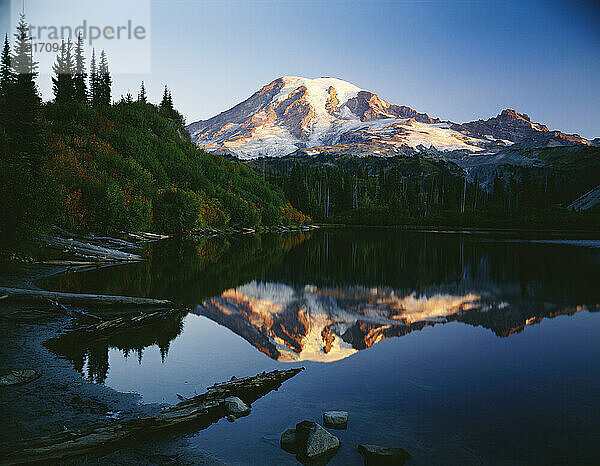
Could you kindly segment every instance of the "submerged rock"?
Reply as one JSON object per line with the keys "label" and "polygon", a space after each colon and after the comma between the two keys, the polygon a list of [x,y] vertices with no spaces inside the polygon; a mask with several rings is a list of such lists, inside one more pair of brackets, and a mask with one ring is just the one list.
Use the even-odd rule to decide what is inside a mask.
{"label": "submerged rock", "polygon": [[238,397],[233,396],[231,397],[227,397],[224,401],[227,412],[231,415],[236,417],[240,417],[245,416],[249,414],[252,409],[247,405]]}
{"label": "submerged rock", "polygon": [[328,411],[323,414],[323,422],[325,427],[336,429],[346,429],[348,422],[348,413],[344,411]]}
{"label": "submerged rock", "polygon": [[289,428],[281,435],[280,444],[281,448],[286,452],[296,454],[297,452],[297,446],[296,429]]}
{"label": "submerged rock", "polygon": [[320,425],[312,421],[305,420],[296,425],[297,454],[301,459],[310,460],[322,457],[335,455],[340,445],[339,439],[327,431]]}
{"label": "submerged rock", "polygon": [[359,453],[363,456],[365,465],[369,466],[388,465],[403,465],[406,460],[410,458],[410,454],[402,448],[398,447],[387,447],[369,444],[359,444],[358,449]]}
{"label": "submerged rock", "polygon": [[24,370],[14,370],[5,375],[0,376],[0,386],[10,386],[26,384],[35,380],[41,376],[37,371],[30,369]]}

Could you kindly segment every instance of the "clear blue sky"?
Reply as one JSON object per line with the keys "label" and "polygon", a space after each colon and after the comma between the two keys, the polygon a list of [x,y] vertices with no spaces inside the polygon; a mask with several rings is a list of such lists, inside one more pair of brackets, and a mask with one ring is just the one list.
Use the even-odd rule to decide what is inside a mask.
{"label": "clear blue sky", "polygon": [[[151,74],[116,74],[114,90],[116,97],[130,89],[135,95],[140,80],[144,79],[151,100],[159,99],[165,82],[171,88],[176,105],[189,122],[210,117],[236,104],[273,79],[286,75],[339,77],[378,94],[386,100],[458,122],[494,116],[504,108],[514,108],[555,129],[577,133],[589,138],[600,137],[600,7],[597,2],[548,0],[544,1],[295,1],[197,1],[157,0],[151,4]],[[46,99],[51,97],[48,76],[40,76],[40,86]]]}

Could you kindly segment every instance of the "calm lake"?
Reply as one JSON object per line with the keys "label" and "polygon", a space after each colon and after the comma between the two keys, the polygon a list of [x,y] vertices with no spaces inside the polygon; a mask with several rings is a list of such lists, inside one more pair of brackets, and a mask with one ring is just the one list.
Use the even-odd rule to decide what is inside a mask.
{"label": "calm lake", "polygon": [[86,377],[120,391],[141,393],[144,402],[178,403],[177,393],[190,397],[216,382],[273,369],[304,366],[308,369],[253,404],[251,415],[231,423],[224,419],[207,429],[189,436],[190,447],[201,449],[230,464],[298,464],[293,456],[278,448],[281,432],[306,418],[321,423],[323,410],[346,410],[351,414],[347,431],[332,431],[343,444],[330,464],[363,464],[356,448],[359,442],[403,447],[413,455],[414,464],[585,464],[600,460],[600,311],[600,240],[589,236],[411,231],[395,229],[324,229],[301,233],[252,235],[157,242],[148,246],[146,262],[50,277],[39,284],[46,289],[168,298],[192,310],[154,328],[125,333],[90,345],[57,347],[52,352],[67,359]]}

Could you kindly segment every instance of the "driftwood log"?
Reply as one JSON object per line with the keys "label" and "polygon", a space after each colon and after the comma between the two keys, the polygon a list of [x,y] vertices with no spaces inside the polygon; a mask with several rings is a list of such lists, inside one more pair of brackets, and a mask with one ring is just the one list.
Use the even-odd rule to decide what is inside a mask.
{"label": "driftwood log", "polygon": [[120,331],[143,327],[148,325],[155,324],[170,318],[176,315],[185,315],[190,309],[172,309],[165,311],[160,311],[123,316],[108,320],[104,320],[100,319],[95,323],[81,327],[64,334],[59,337],[48,340],[47,344],[55,341],[64,343],[70,341],[83,342],[111,336]]}
{"label": "driftwood log", "polygon": [[66,459],[91,453],[99,450],[119,448],[125,442],[137,438],[146,438],[150,435],[172,431],[196,431],[204,429],[228,414],[225,405],[225,398],[235,395],[249,405],[273,390],[277,390],[285,381],[301,372],[305,368],[295,368],[287,370],[269,372],[216,384],[208,388],[207,392],[185,400],[155,416],[145,417],[122,421],[113,421],[94,428],[86,432],[66,431],[40,439],[27,441],[13,449],[0,451],[4,464],[42,463],[62,461]]}
{"label": "driftwood log", "polygon": [[54,225],[53,229],[55,236],[75,240],[94,245],[118,249],[136,249],[141,247],[140,244],[124,240],[124,239],[114,237],[89,235],[80,235],[69,232]]}
{"label": "driftwood log", "polygon": [[40,290],[0,287],[0,294],[6,294],[9,298],[16,299],[34,301],[45,301],[50,300],[70,304],[89,304],[107,306],[136,306],[159,307],[164,307],[170,305],[170,301],[157,299],[133,297],[89,294],[67,293]]}
{"label": "driftwood log", "polygon": [[76,309],[70,309],[66,307],[57,301],[48,300],[54,310],[58,312],[68,316],[86,320],[93,320],[97,322],[103,321],[104,320],[100,317],[82,310]]}
{"label": "driftwood log", "polygon": [[92,244],[86,240],[81,241],[73,238],[64,238],[46,235],[42,235],[37,239],[44,244],[71,254],[79,258],[82,258],[89,262],[118,262],[143,261],[142,257],[136,254],[129,253],[112,247],[108,247]]}

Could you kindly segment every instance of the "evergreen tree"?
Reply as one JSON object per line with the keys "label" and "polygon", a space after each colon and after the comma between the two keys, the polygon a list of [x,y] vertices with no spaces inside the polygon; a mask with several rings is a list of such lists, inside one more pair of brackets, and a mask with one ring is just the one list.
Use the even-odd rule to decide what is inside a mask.
{"label": "evergreen tree", "polygon": [[21,15],[15,36],[16,42],[14,53],[11,59],[11,64],[16,75],[14,85],[7,97],[7,109],[11,114],[10,124],[6,128],[11,138],[12,146],[15,151],[32,155],[37,152],[38,140],[40,131],[39,127],[38,114],[41,101],[35,81],[37,74],[37,63],[33,58],[29,27],[25,21],[25,16]]}
{"label": "evergreen tree", "polygon": [[15,75],[12,68],[11,64],[11,60],[10,45],[8,39],[8,35],[5,35],[4,45],[2,51],[0,59],[0,97],[6,96],[10,88],[15,81]]}
{"label": "evergreen tree", "polygon": [[159,107],[162,113],[167,114],[171,113],[174,110],[173,105],[171,94],[166,85],[165,86],[162,99],[159,105]]}
{"label": "evergreen tree", "polygon": [[98,105],[107,106],[111,105],[111,91],[112,79],[110,75],[107,59],[103,49],[100,55],[100,59],[98,69],[98,97],[97,101]]}
{"label": "evergreen tree", "polygon": [[99,105],[99,86],[98,71],[95,54],[95,49],[92,49],[92,53],[90,65],[89,85],[90,91],[90,101],[93,106]]}
{"label": "evergreen tree", "polygon": [[25,17],[22,13],[17,27],[17,31],[14,36],[16,40],[15,53],[12,58],[12,66],[15,72],[20,75],[26,75],[33,78],[37,76],[37,67],[38,63],[33,60],[33,55],[32,50],[31,39],[28,25],[25,21]]}
{"label": "evergreen tree", "polygon": [[159,105],[159,113],[163,116],[171,120],[173,120],[174,124],[182,128],[185,126],[185,121],[182,115],[174,108],[171,93],[167,86],[165,86],[162,99]]}
{"label": "evergreen tree", "polygon": [[129,92],[128,92],[125,98],[125,102],[131,104],[129,103],[133,103],[133,98],[131,93]]}
{"label": "evergreen tree", "polygon": [[74,95],[75,100],[83,103],[87,102],[86,72],[85,67],[85,58],[83,52],[83,37],[79,33],[75,49],[75,56]]}
{"label": "evergreen tree", "polygon": [[61,44],[61,50],[57,57],[56,62],[53,66],[53,71],[56,76],[52,78],[53,90],[56,102],[68,102],[74,100],[76,95],[75,72],[75,68],[72,51],[72,44],[69,39],[65,45],[64,40]]}
{"label": "evergreen tree", "polygon": [[5,134],[4,124],[9,121],[11,117],[7,105],[8,96],[14,84],[16,78],[11,65],[11,59],[10,46],[7,35],[5,35],[5,39],[0,60],[0,135],[2,135],[2,139],[0,141],[2,152],[7,146],[8,142],[4,136]]}
{"label": "evergreen tree", "polygon": [[146,92],[143,80],[141,83],[140,91],[137,98],[138,102],[140,102],[147,103],[147,99]]}
{"label": "evergreen tree", "polygon": [[[15,36],[16,42],[13,55],[10,60],[15,76],[4,99],[4,107],[9,117],[3,121],[5,141],[2,145],[3,156],[0,160],[0,244],[7,245],[21,241],[25,238],[39,232],[51,219],[55,197],[51,194],[49,181],[41,170],[43,147],[39,117],[41,102],[35,81],[37,74],[37,64],[33,58],[29,27],[25,21],[25,16],[21,15]],[[9,59],[9,48],[5,46],[3,64],[7,66]]]}

